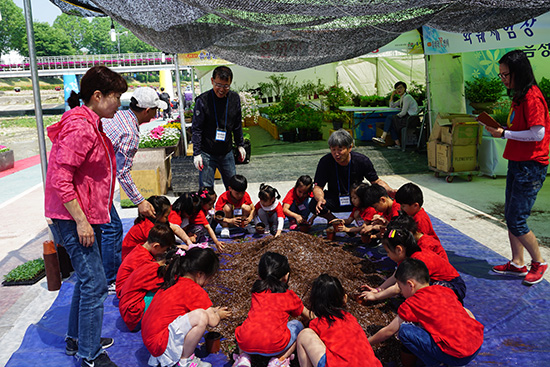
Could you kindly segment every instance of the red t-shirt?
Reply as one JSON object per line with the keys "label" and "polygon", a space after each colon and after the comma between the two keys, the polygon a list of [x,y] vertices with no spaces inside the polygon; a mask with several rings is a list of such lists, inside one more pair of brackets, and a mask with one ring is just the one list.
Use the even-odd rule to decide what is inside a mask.
{"label": "red t-shirt", "polygon": [[287,326],[289,316],[297,317],[302,313],[304,306],[301,300],[292,290],[288,290],[284,293],[273,293],[268,290],[260,293],[252,293],[251,307],[246,320],[235,331],[236,340],[240,349],[249,353],[257,353],[268,354],[281,352],[288,345],[291,336]]}
{"label": "red t-shirt", "polygon": [[513,112],[510,118],[510,126],[507,128],[511,131],[517,131],[528,130],[532,127],[538,125],[544,126],[545,130],[544,138],[538,142],[530,142],[507,139],[506,145],[503,156],[506,159],[513,161],[535,161],[545,165],[549,164],[550,125],[550,119],[547,105],[545,99],[540,90],[537,86],[532,86],[525,96],[523,101],[518,105],[512,103]]}
{"label": "red t-shirt", "polygon": [[[267,214],[270,215],[274,212],[276,212],[278,218],[285,218],[285,217],[281,203],[278,203],[274,210],[270,211],[266,211]],[[255,205],[255,210],[257,214],[260,208],[261,210],[262,208],[261,203],[259,202]]]}
{"label": "red t-shirt", "polygon": [[157,262],[151,261],[141,265],[133,271],[127,279],[121,294],[119,305],[119,310],[122,318],[130,331],[134,330],[137,325],[142,318],[145,308],[144,296],[150,291],[156,292],[159,288],[159,284],[163,282],[163,279],[157,276],[159,266]]}
{"label": "red t-shirt", "polygon": [[293,188],[289,190],[282,202],[283,204],[287,204],[291,205],[296,202],[296,205],[300,205],[308,198],[312,198],[313,196],[313,192],[311,192],[304,198],[299,198],[296,193],[296,189],[294,186]]}
{"label": "red t-shirt", "polygon": [[175,224],[179,226],[182,224],[182,219],[180,215],[176,212],[172,210],[169,215],[168,218],[168,222]]}
{"label": "red t-shirt", "polygon": [[432,281],[450,281],[460,276],[456,270],[449,262],[444,260],[440,256],[433,252],[428,250],[423,250],[415,252],[411,257],[423,261],[428,269],[431,282]]}
{"label": "red t-shirt", "polygon": [[151,220],[145,219],[137,224],[133,225],[127,233],[123,240],[122,244],[122,248],[121,255],[123,262],[127,255],[136,247],[139,247],[144,244],[147,240],[148,235],[154,224]]}
{"label": "red t-shirt", "polygon": [[230,191],[227,191],[220,195],[215,205],[215,210],[217,211],[222,210],[225,205],[225,204],[229,204],[233,206],[235,208],[241,208],[243,204],[244,205],[251,205],[252,201],[248,193],[245,192],[244,196],[243,197],[240,201],[234,201],[230,195]]}
{"label": "red t-shirt", "polygon": [[197,213],[189,218],[189,224],[203,225],[204,226],[209,225],[209,223],[203,210],[199,210]]}
{"label": "red t-shirt", "polygon": [[449,262],[446,252],[441,244],[439,240],[431,236],[426,235],[422,235],[417,242],[418,246],[423,250],[428,250],[434,252],[446,261]]}
{"label": "red t-shirt", "polygon": [[320,338],[326,346],[326,367],[349,367],[366,366],[373,367],[382,366],[381,362],[375,357],[373,350],[364,331],[354,316],[347,312],[344,312],[344,319],[335,318],[335,321],[329,326],[326,318],[316,318],[310,321],[309,326]]}
{"label": "red t-shirt", "polygon": [[176,284],[165,290],[161,289],[156,293],[142,320],[142,338],[145,345],[152,356],[157,357],[164,353],[168,344],[169,332],[168,326],[177,318],[186,314],[196,309],[202,309],[206,310],[212,306],[211,302],[206,291],[191,279],[180,276]]}
{"label": "red t-shirt", "polygon": [[431,336],[444,353],[457,358],[463,358],[471,356],[482,346],[484,326],[469,316],[451,288],[436,285],[432,285],[418,290],[415,294],[405,300],[398,310],[399,317],[408,322],[419,323]]}
{"label": "red t-shirt", "polygon": [[433,228],[431,221],[428,215],[423,208],[420,208],[419,212],[416,213],[413,217],[417,225],[418,232],[420,232],[424,234],[425,235],[431,236],[438,240],[439,242],[439,239]]}
{"label": "red t-shirt", "polygon": [[151,253],[145,248],[141,245],[138,245],[125,257],[120,266],[117,273],[116,282],[116,293],[119,300],[121,297],[123,286],[125,282],[133,271],[143,265],[147,263],[152,262],[155,260]]}
{"label": "red t-shirt", "polygon": [[397,201],[393,200],[393,203],[389,211],[381,214],[383,215],[383,216],[388,222],[392,220],[392,218],[399,215],[399,211],[401,208],[400,204]]}

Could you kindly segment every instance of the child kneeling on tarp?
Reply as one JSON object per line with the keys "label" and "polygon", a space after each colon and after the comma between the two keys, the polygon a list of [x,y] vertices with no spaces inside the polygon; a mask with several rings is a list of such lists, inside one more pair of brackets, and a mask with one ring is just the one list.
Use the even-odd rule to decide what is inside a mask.
{"label": "child kneeling on tarp", "polygon": [[[369,338],[370,345],[382,342],[397,333],[400,340],[410,353],[419,358],[428,366],[438,366],[442,363],[451,366],[460,366],[468,364],[479,353],[483,340],[483,334],[484,326],[476,320],[472,313],[462,306],[455,293],[449,288],[437,285],[429,285],[429,277],[428,270],[423,262],[414,258],[409,258],[402,261],[396,270],[395,277],[402,293],[406,300],[398,309],[398,316],[388,325]],[[404,366],[408,366],[402,356]]]}

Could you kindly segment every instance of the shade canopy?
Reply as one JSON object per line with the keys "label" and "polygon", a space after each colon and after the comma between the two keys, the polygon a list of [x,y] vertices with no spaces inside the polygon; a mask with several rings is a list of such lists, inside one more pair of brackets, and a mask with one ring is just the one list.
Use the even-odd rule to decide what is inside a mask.
{"label": "shade canopy", "polygon": [[417,0],[192,0],[49,0],[67,14],[86,16],[109,16],[131,31],[140,39],[167,53],[187,53],[205,49],[221,58],[240,65],[259,70],[280,72],[298,70],[364,55],[389,43],[403,33],[426,25],[443,31],[460,32],[478,32],[492,30],[518,23],[550,11],[550,3],[546,1],[500,0],[467,1]]}

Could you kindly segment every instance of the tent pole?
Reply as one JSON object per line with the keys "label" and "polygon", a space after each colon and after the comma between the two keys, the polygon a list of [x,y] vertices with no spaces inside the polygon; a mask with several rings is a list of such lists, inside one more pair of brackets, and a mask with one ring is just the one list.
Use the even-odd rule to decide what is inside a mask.
{"label": "tent pole", "polygon": [[185,119],[184,112],[185,96],[181,90],[181,84],[179,64],[178,55],[174,54],[176,77],[176,84],[178,96],[178,109],[180,121],[180,127],[183,139],[184,145],[184,152],[180,153],[185,156],[187,155],[187,149],[188,145],[186,133]]}
{"label": "tent pole", "polygon": [[[193,101],[194,101],[196,97],[195,92],[195,84],[194,86],[195,78],[195,71],[194,66],[191,66],[191,76],[192,88],[191,86],[192,92],[192,97]],[[201,89],[202,91],[202,88]]]}
{"label": "tent pole", "polygon": [[426,110],[424,119],[428,116],[428,123],[426,126],[428,135],[428,137],[431,132],[432,128],[431,119],[431,102],[430,87],[429,66],[429,59],[430,59],[429,55],[424,54],[425,64],[426,91],[427,109],[428,110]]}
{"label": "tent pole", "polygon": [[36,121],[41,164],[42,179],[45,187],[47,168],[47,159],[46,150],[44,129],[42,109],[38,74],[36,68],[36,56],[34,34],[32,19],[32,13],[30,0],[23,0],[28,44],[29,55],[29,59],[33,91]]}

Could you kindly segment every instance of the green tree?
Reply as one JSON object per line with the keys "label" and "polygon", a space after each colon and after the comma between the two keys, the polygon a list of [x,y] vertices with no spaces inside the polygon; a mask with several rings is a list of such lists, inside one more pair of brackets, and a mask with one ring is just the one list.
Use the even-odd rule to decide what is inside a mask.
{"label": "green tree", "polygon": [[91,43],[90,22],[86,18],[64,14],[58,15],[53,23],[53,29],[59,29],[69,36],[72,47],[77,51],[84,47],[89,49]]}
{"label": "green tree", "polygon": [[[50,56],[71,55],[75,54],[75,50],[72,46],[68,35],[60,29],[52,28],[47,22],[33,22],[36,56]],[[21,51],[21,55],[28,56],[28,47],[25,35],[25,43]]]}
{"label": "green tree", "polygon": [[7,53],[11,50],[21,51],[23,43],[26,39],[25,35],[26,31],[23,10],[14,4],[13,0],[0,0],[0,12],[2,16],[2,20],[0,22],[0,56]]}
{"label": "green tree", "polygon": [[110,35],[111,23],[110,18],[102,17],[96,17],[92,19],[90,26],[90,41],[89,45],[84,46],[89,49],[89,54],[107,54],[116,53],[116,49],[117,47],[116,42],[112,42],[110,39]]}

